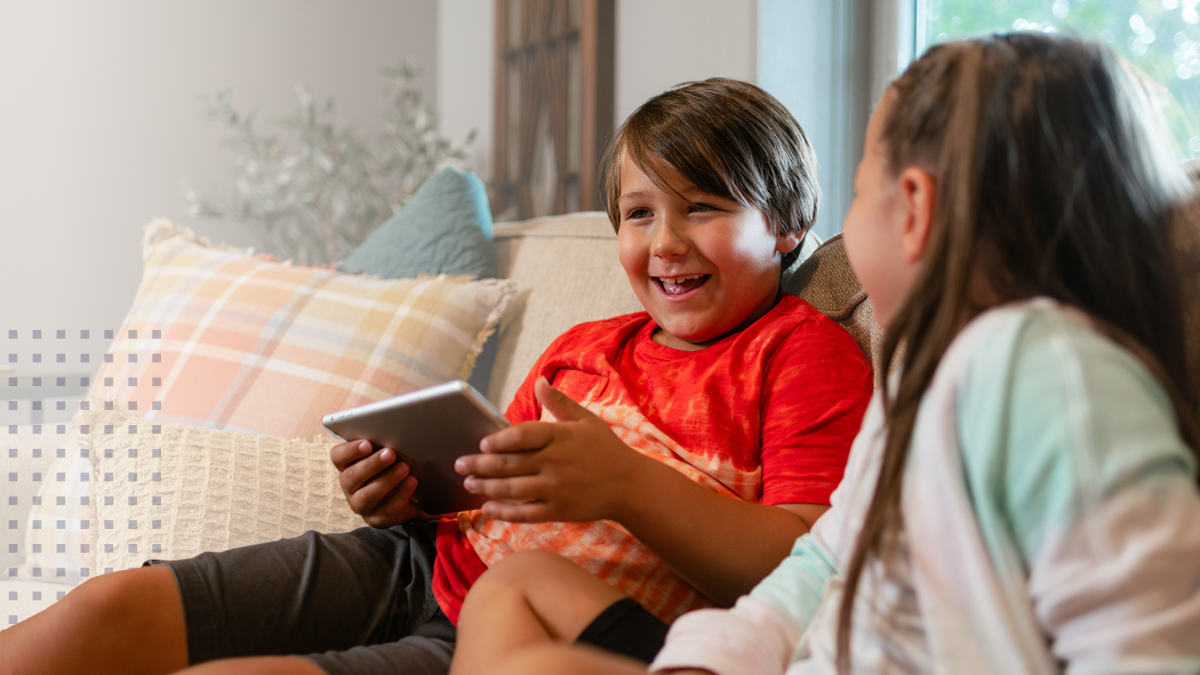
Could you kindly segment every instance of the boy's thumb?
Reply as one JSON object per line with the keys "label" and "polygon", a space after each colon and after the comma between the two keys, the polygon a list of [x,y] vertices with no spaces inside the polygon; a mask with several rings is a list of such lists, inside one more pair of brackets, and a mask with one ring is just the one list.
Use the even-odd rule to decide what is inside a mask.
{"label": "boy's thumb", "polygon": [[535,384],[535,396],[545,410],[551,413],[557,421],[582,421],[593,416],[589,411],[560,391],[552,387],[544,377],[539,377]]}

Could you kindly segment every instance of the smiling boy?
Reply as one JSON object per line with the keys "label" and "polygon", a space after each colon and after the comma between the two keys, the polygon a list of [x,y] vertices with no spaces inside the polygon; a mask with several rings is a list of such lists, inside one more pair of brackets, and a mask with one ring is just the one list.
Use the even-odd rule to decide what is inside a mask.
{"label": "smiling boy", "polygon": [[[42,638],[19,648],[42,665],[57,643],[83,630],[123,667],[154,661],[145,672],[165,672],[209,660],[219,672],[446,673],[463,597],[487,567],[520,550],[550,550],[578,564],[665,621],[696,607],[730,603],[771,571],[828,505],[872,389],[871,369],[852,337],[801,299],[779,293],[780,267],[814,222],[819,192],[813,153],[799,125],[779,103],[752,84],[716,79],[682,86],[651,99],[630,117],[613,141],[606,184],[609,215],[617,231],[620,261],[645,311],[576,326],[554,341],[538,360],[505,414],[515,425],[484,440],[481,453],[458,460],[468,490],[491,497],[485,507],[430,526],[409,500],[416,484],[390,448],[376,451],[367,443],[341,443],[330,452],[351,507],[374,527],[333,535],[317,534],[100,577],[70,594],[63,610],[24,631]],[[93,647],[90,659],[50,664],[66,673],[102,664]],[[302,658],[233,658],[288,653]]]}

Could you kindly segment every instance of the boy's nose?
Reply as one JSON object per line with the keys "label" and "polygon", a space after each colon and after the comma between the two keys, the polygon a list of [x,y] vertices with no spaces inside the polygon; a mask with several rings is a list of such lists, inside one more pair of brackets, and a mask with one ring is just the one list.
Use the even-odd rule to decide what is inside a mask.
{"label": "boy's nose", "polygon": [[651,251],[654,256],[664,258],[675,257],[686,253],[688,246],[686,239],[673,223],[665,221],[656,225],[651,245]]}

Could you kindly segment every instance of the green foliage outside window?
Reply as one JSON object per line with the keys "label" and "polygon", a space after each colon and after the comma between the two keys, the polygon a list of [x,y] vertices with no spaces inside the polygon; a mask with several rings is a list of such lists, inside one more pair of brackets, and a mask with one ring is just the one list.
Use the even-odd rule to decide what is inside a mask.
{"label": "green foliage outside window", "polygon": [[1104,42],[1166,88],[1172,98],[1165,111],[1181,155],[1186,159],[1200,156],[1200,0],[919,0],[924,3],[923,10],[927,40],[919,49],[937,42],[995,32],[1034,30],[1075,34]]}

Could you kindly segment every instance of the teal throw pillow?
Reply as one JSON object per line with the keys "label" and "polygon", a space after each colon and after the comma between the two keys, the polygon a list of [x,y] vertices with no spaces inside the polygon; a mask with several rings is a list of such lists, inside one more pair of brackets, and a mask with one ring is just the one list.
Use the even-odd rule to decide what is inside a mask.
{"label": "teal throw pillow", "polygon": [[472,173],[448,167],[426,181],[402,210],[389,219],[373,233],[344,261],[342,266],[346,271],[371,273],[387,279],[416,277],[422,274],[470,275],[476,278],[494,278],[498,275],[492,237],[492,221],[485,189],[481,180]]}

